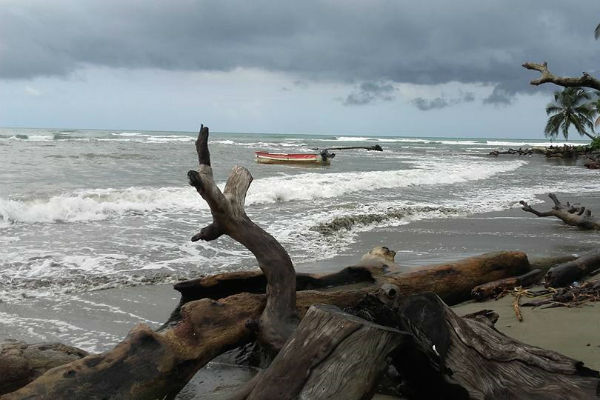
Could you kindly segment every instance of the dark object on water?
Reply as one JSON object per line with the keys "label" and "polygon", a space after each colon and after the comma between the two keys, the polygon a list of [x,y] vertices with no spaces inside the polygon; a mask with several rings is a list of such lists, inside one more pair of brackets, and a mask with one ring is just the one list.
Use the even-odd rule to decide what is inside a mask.
{"label": "dark object on water", "polygon": [[[381,146],[377,144],[378,145],[368,146],[358,146],[338,147],[330,147],[324,150],[324,151],[331,150],[346,150],[363,149],[369,151],[383,151],[383,150]],[[320,150],[317,148],[313,148],[313,150]]]}

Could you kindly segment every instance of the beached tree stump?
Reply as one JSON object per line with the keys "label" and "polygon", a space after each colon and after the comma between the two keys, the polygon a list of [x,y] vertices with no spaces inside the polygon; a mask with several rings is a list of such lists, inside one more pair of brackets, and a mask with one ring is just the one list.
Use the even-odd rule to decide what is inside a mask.
{"label": "beached tree stump", "polygon": [[558,199],[555,194],[551,193],[548,195],[554,203],[554,207],[548,211],[540,211],[536,210],[523,200],[519,203],[523,205],[522,210],[532,213],[539,217],[548,217],[552,216],[560,219],[565,223],[569,225],[578,227],[582,229],[593,230],[600,230],[600,219],[593,217],[590,210],[583,206],[571,205],[568,201],[566,204],[562,204]]}

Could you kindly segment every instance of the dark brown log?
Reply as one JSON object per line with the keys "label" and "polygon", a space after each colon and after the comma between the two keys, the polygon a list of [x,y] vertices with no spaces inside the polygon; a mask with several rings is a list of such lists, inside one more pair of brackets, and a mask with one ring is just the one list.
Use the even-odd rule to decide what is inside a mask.
{"label": "dark brown log", "polygon": [[563,77],[552,74],[549,70],[546,61],[541,64],[527,62],[521,65],[528,70],[535,70],[541,73],[541,76],[537,79],[530,81],[530,84],[536,86],[546,83],[551,83],[565,87],[587,87],[600,90],[600,80],[599,80],[584,72],[581,77]]}
{"label": "dark brown log", "polygon": [[495,298],[500,295],[517,287],[526,287],[539,283],[544,274],[544,271],[540,269],[534,269],[523,275],[502,279],[490,282],[474,287],[471,292],[473,298],[478,301],[482,301],[491,298]]}
{"label": "dark brown log", "polygon": [[547,217],[551,216],[559,218],[565,223],[572,226],[576,226],[582,229],[593,230],[600,230],[600,219],[592,216],[591,211],[582,206],[571,205],[569,202],[562,204],[558,199],[555,194],[551,193],[548,195],[554,203],[554,206],[551,210],[542,212],[534,209],[524,201],[519,202],[523,205],[522,209],[539,217]]}
{"label": "dark brown log", "polygon": [[561,264],[550,269],[545,276],[545,287],[560,287],[567,286],[574,282],[583,279],[584,277],[600,267],[600,248],[592,251],[585,253],[577,259]]}
{"label": "dark brown log", "polygon": [[282,349],[269,367],[253,384],[254,388],[247,397],[248,400],[269,399],[285,400],[290,399],[361,399],[370,398],[375,388],[376,381],[387,366],[386,359],[389,353],[403,343],[407,335],[395,329],[371,323],[341,311],[337,307],[319,305],[310,307],[295,333]]}
{"label": "dark brown log", "polygon": [[[323,275],[297,274],[297,290],[301,290],[331,288],[361,282],[372,285],[364,288],[364,292],[371,293],[383,284],[390,283],[401,289],[403,296],[432,290],[450,304],[455,304],[469,299],[471,288],[490,281],[509,277],[527,272],[530,268],[525,253],[519,252],[496,252],[469,258],[446,264],[421,267],[412,272],[385,274],[384,264],[373,266],[357,266],[347,267],[339,272]],[[261,272],[256,271],[225,273],[178,283],[174,286],[181,294],[180,304],[173,312],[170,318],[159,330],[165,329],[179,320],[179,307],[187,302],[204,298],[216,299],[242,292],[266,293],[266,280]],[[544,266],[553,260],[543,260]],[[391,264],[393,260],[388,257],[387,262]],[[364,262],[374,260],[370,258]]]}
{"label": "dark brown log", "polygon": [[403,322],[401,328],[411,333],[416,343],[412,348],[403,348],[396,352],[393,363],[405,381],[411,398],[428,399],[586,399],[598,398],[600,391],[600,376],[598,372],[584,367],[582,363],[555,352],[527,345],[504,335],[485,323],[472,319],[460,318],[434,294],[423,294],[410,297],[400,304],[398,312]]}
{"label": "dark brown log", "polygon": [[452,305],[470,299],[473,288],[484,283],[526,273],[531,269],[526,254],[522,252],[498,252],[496,253],[489,253],[451,263],[426,267],[413,272],[378,276],[377,280],[379,284],[388,283],[397,286],[400,295],[407,295],[425,292],[433,292],[437,294],[448,304]]}
{"label": "dark brown log", "polygon": [[8,341],[0,344],[0,395],[12,392],[32,381],[50,369],[82,358],[88,355],[86,351],[73,347],[57,343],[28,344],[18,341]]}
{"label": "dark brown log", "polygon": [[275,349],[279,349],[295,328],[298,322],[295,312],[296,282],[294,267],[288,254],[278,241],[248,218],[245,212],[244,207],[246,193],[252,181],[252,177],[248,169],[238,166],[234,167],[222,192],[214,182],[208,147],[208,139],[209,131],[207,127],[202,126],[195,144],[200,165],[198,171],[188,171],[189,182],[209,205],[214,221],[193,237],[192,241],[203,240],[208,241],[215,240],[223,234],[230,236],[252,252],[267,280],[267,302],[259,321],[259,339],[262,343]]}

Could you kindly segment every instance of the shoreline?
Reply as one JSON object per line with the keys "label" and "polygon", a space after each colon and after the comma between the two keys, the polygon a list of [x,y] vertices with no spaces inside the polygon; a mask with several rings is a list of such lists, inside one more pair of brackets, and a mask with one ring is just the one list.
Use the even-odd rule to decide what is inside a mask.
{"label": "shoreline", "polygon": [[[296,264],[296,271],[310,273],[330,273],[350,265],[355,265],[365,253],[377,246],[385,246],[397,252],[394,262],[401,267],[414,267],[455,261],[475,255],[503,250],[514,250],[523,251],[531,258],[578,254],[597,247],[599,242],[596,232],[583,231],[566,225],[555,218],[537,218],[517,208],[507,210],[450,218],[418,220],[395,228],[380,228],[358,234],[352,247],[342,255],[315,263]],[[145,286],[124,287],[47,297],[31,297],[0,303],[0,340],[11,338],[28,342],[59,341],[95,352],[103,351],[117,343],[136,323],[146,323],[155,328],[164,322],[178,302],[179,293],[172,289],[171,283]],[[557,193],[560,199],[580,202],[593,210],[600,210],[600,193],[577,196],[573,194]],[[541,209],[550,208],[550,200],[546,197],[543,204],[536,205]]]}
{"label": "shoreline", "polygon": [[[536,218],[518,208],[451,218],[418,220],[395,228],[380,228],[358,234],[352,248],[343,255],[318,263],[295,265],[298,272],[321,273],[332,272],[357,263],[361,256],[373,247],[383,245],[397,251],[395,262],[404,268],[454,261],[474,255],[501,250],[520,250],[526,252],[529,258],[574,254],[598,247],[598,238],[594,232],[585,232],[569,226],[554,218]],[[115,288],[65,295],[55,298],[26,298],[21,301],[0,303],[0,341],[10,338],[30,342],[57,341],[99,353],[112,348],[138,323],[144,323],[155,329],[166,320],[179,301],[179,295],[170,284]],[[599,327],[596,317],[600,308],[599,303],[589,303],[577,308],[534,309],[522,307],[524,322],[516,320],[512,306],[513,297],[509,294],[501,299],[482,302],[469,301],[451,307],[459,316],[484,309],[492,309],[500,315],[496,328],[505,334],[525,343],[555,351],[585,363],[588,368],[600,369],[600,338],[596,335]],[[235,387],[249,379],[253,373],[247,369],[213,361],[197,374],[178,398],[187,400],[225,398]],[[558,193],[560,199],[580,202],[593,210],[600,210],[600,194],[581,195]],[[536,204],[541,209],[550,208],[550,200],[544,197],[544,204]]]}

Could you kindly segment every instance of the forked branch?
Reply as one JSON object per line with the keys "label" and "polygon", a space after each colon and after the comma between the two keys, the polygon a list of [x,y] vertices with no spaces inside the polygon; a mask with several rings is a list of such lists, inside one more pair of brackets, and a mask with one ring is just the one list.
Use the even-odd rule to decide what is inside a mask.
{"label": "forked branch", "polygon": [[208,241],[215,240],[224,233],[240,243],[253,253],[267,280],[267,303],[259,322],[259,340],[275,349],[280,349],[298,323],[295,311],[296,299],[296,281],[294,267],[288,254],[276,239],[249,219],[244,208],[246,193],[253,179],[248,169],[238,166],[234,167],[222,192],[214,182],[208,146],[209,128],[202,126],[195,144],[200,165],[198,171],[189,170],[188,175],[191,184],[208,204],[214,221],[192,237],[192,241],[203,240]]}
{"label": "forked branch", "polygon": [[593,77],[586,72],[583,72],[581,77],[567,77],[557,76],[550,72],[547,65],[547,61],[540,64],[527,62],[521,65],[526,69],[538,71],[542,75],[537,79],[531,80],[529,84],[536,86],[546,83],[553,83],[560,86],[567,87],[587,87],[600,90],[600,80]]}
{"label": "forked branch", "polygon": [[523,210],[534,214],[539,217],[543,217],[554,216],[560,219],[568,225],[576,226],[582,229],[596,229],[600,230],[600,219],[593,217],[590,210],[583,206],[573,205],[568,202],[565,205],[560,202],[555,194],[551,193],[549,195],[555,205],[551,210],[545,211],[539,211],[530,206],[526,201],[520,201]]}

